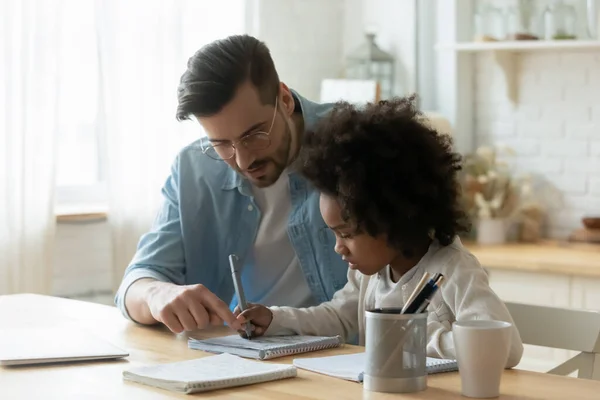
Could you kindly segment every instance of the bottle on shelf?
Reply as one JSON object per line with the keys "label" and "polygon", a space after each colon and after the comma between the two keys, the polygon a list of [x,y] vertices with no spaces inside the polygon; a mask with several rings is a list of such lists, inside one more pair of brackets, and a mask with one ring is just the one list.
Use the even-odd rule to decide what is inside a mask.
{"label": "bottle on shelf", "polygon": [[600,0],[586,0],[587,26],[588,38],[592,40],[600,40],[600,8],[599,4]]}
{"label": "bottle on shelf", "polygon": [[476,11],[474,15],[474,41],[496,41],[503,40],[506,36],[506,28],[505,19],[502,10],[489,4],[488,2],[482,1],[478,1]]}
{"label": "bottle on shelf", "polygon": [[575,9],[572,5],[566,4],[561,0],[553,0],[552,3],[545,8],[542,14],[541,27],[542,25],[542,37],[546,40],[573,40],[577,38],[576,30],[577,26],[577,17]]}
{"label": "bottle on shelf", "polygon": [[507,40],[539,40],[538,36],[534,35],[531,25],[532,25],[535,6],[534,0],[514,0],[512,5],[507,8],[506,22],[507,26]]}

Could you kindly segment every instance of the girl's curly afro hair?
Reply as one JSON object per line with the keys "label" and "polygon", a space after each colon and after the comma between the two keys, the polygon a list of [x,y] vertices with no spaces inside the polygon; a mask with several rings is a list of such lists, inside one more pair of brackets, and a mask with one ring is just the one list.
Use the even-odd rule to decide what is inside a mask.
{"label": "girl's curly afro hair", "polygon": [[311,131],[304,135],[300,157],[302,174],[321,192],[334,197],[339,201],[345,219],[353,222],[358,228],[372,236],[385,234],[390,245],[403,249],[409,249],[421,243],[432,233],[442,245],[449,245],[458,233],[466,231],[469,226],[466,215],[461,206],[460,193],[457,176],[461,168],[461,157],[453,151],[451,138],[429,127],[415,105],[415,96],[371,103],[361,107],[344,102],[336,103],[332,111]]}

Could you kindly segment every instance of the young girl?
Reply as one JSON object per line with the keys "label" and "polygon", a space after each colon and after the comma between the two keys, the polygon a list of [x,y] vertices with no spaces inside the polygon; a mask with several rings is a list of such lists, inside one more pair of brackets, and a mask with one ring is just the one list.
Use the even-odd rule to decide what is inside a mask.
{"label": "young girl", "polygon": [[365,325],[365,310],[382,307],[402,307],[425,272],[444,274],[445,282],[433,297],[428,308],[427,334],[427,356],[441,358],[455,358],[452,324],[455,320],[493,319],[513,323],[512,342],[507,367],[514,367],[521,359],[523,348],[519,334],[506,307],[489,286],[487,276],[477,260],[462,244],[457,235],[468,227],[465,215],[460,206],[460,191],[456,174],[461,169],[460,156],[452,151],[450,138],[435,131],[423,123],[411,97],[370,104],[362,109],[343,102],[337,104],[327,118],[312,132],[305,135],[301,157],[302,173],[321,193],[320,208],[324,221],[335,234],[335,251],[349,263],[348,283],[328,302],[309,308],[251,306],[237,317],[241,324],[251,320],[255,335],[303,334],[308,335],[340,335],[348,341],[358,333],[359,345],[364,345]]}

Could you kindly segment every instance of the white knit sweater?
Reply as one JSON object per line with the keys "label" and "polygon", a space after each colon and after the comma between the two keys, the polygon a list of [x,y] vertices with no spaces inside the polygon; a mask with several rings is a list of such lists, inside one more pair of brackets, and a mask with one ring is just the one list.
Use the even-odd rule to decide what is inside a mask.
{"label": "white knit sweater", "polygon": [[440,246],[438,242],[434,241],[422,259],[395,284],[391,279],[388,266],[374,276],[366,276],[357,271],[348,270],[348,282],[342,289],[335,293],[331,301],[309,308],[271,307],[273,319],[266,333],[268,335],[292,334],[321,335],[325,336],[340,335],[348,342],[358,333],[359,345],[365,345],[365,310],[381,307],[402,307],[425,272],[433,274],[442,273],[445,277],[444,284],[433,297],[428,309],[429,313],[427,325],[427,355],[431,357],[454,359],[455,355],[451,324],[456,320],[499,320],[513,323],[510,353],[506,367],[510,368],[519,364],[523,351],[523,345],[518,331],[507,308],[489,286],[488,278],[478,261],[461,243],[457,237],[450,246]]}

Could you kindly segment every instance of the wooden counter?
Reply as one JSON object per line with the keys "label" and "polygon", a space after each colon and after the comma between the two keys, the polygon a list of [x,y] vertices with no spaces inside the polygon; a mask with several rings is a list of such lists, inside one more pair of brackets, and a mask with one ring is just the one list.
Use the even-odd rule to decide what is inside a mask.
{"label": "wooden counter", "polygon": [[483,267],[487,269],[514,270],[525,272],[536,272],[585,277],[600,277],[600,245],[572,243],[566,243],[555,241],[543,241],[538,243],[511,243],[500,245],[481,246],[470,242],[465,242],[465,246],[477,257]]}

